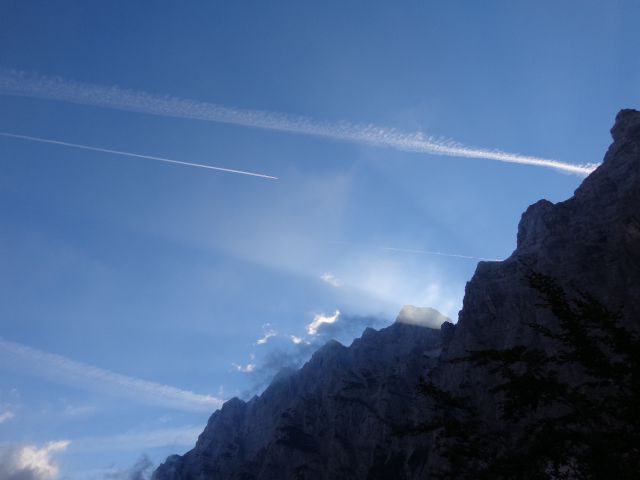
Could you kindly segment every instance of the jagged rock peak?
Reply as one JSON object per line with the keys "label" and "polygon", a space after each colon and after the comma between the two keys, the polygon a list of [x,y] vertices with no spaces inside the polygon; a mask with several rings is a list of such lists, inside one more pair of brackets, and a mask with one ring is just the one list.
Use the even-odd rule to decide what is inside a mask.
{"label": "jagged rock peak", "polygon": [[617,114],[614,126],[612,127],[611,132],[612,137],[615,142],[629,138],[638,138],[640,135],[640,112],[634,109],[623,109]]}
{"label": "jagged rock peak", "polygon": [[549,251],[549,245],[542,247],[546,240],[562,233],[569,223],[576,223],[576,218],[582,218],[584,225],[597,223],[601,226],[608,224],[620,224],[630,207],[636,208],[640,203],[638,192],[640,192],[640,111],[626,109],[619,112],[610,133],[614,141],[610,146],[601,165],[585,179],[575,192],[575,196],[556,205],[548,200],[541,200],[533,204],[523,214],[518,228],[517,243],[517,253],[526,255],[539,250]]}
{"label": "jagged rock peak", "polygon": [[640,205],[640,111],[623,109],[617,116],[611,132],[614,141],[609,147],[601,165],[586,178],[576,190],[573,197],[555,204],[546,200],[541,200],[530,206],[523,215],[519,224],[517,248],[509,258],[502,262],[480,262],[472,279],[467,285],[454,339],[448,351],[452,356],[461,355],[468,350],[505,347],[517,342],[533,341],[533,333],[525,326],[531,323],[549,321],[547,313],[538,309],[539,298],[528,286],[527,277],[532,270],[553,277],[570,292],[589,292],[595,295],[612,310],[623,310],[624,323],[634,329],[640,314],[638,273],[640,269],[640,219],[638,212]]}
{"label": "jagged rock peak", "polygon": [[427,458],[417,450],[412,437],[399,437],[393,434],[394,428],[415,421],[424,401],[416,389],[422,374],[434,365],[443,344],[443,331],[448,331],[453,327],[446,317],[435,310],[405,307],[398,316],[398,321],[380,331],[369,328],[347,348],[335,340],[326,342],[301,369],[275,380],[261,395],[246,402],[236,399],[230,400],[210,418],[194,449],[182,456],[171,456],[154,473],[153,480],[248,479],[274,480],[300,478],[322,480],[420,477]]}

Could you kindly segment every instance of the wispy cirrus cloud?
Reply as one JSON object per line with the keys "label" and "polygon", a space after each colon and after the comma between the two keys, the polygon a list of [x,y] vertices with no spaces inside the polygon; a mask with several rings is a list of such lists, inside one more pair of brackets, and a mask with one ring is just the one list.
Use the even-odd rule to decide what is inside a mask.
{"label": "wispy cirrus cloud", "polygon": [[334,287],[339,288],[342,284],[340,280],[333,274],[330,272],[325,272],[320,277],[322,281]]}
{"label": "wispy cirrus cloud", "polygon": [[67,405],[63,411],[64,415],[70,417],[80,417],[92,415],[96,412],[96,407],[89,405]]}
{"label": "wispy cirrus cloud", "polygon": [[21,344],[0,338],[0,358],[4,356],[3,363],[44,378],[50,381],[55,381],[81,389],[92,391],[152,406],[158,406],[188,411],[199,411],[210,412],[220,407],[224,401],[210,395],[204,395],[162,384],[144,380],[138,378],[117,373],[98,367],[75,361],[60,355],[46,352]]}
{"label": "wispy cirrus cloud", "polygon": [[470,147],[451,141],[444,141],[418,133],[407,133],[394,129],[371,124],[363,125],[343,121],[337,122],[320,121],[303,116],[256,110],[240,109],[210,103],[152,94],[115,87],[76,82],[56,77],[36,76],[10,70],[1,70],[0,75],[0,94],[38,98],[170,117],[194,119],[319,137],[378,147],[391,148],[402,151],[457,157],[480,159],[543,167],[581,175],[588,175],[598,165],[577,165],[556,160],[499,151]]}
{"label": "wispy cirrus cloud", "polygon": [[193,446],[202,430],[203,426],[188,425],[142,430],[133,430],[111,435],[101,436],[81,437],[74,441],[69,451],[71,453],[130,451],[140,451],[171,446],[176,447]]}
{"label": "wispy cirrus cloud", "polygon": [[10,410],[6,410],[0,413],[0,424],[4,423],[14,418],[15,414]]}

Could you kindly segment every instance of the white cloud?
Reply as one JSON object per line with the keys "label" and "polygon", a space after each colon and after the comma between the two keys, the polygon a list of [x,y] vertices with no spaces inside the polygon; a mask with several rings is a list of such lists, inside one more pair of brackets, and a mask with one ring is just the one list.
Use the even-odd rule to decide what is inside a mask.
{"label": "white cloud", "polygon": [[12,445],[8,445],[0,446],[0,477],[4,480],[53,480],[59,477],[59,469],[53,458],[54,454],[64,451],[69,445],[70,441],[57,441],[51,442],[41,448],[31,445],[20,446]]}
{"label": "white cloud", "polygon": [[70,81],[56,77],[28,76],[21,72],[0,70],[0,94],[48,99],[162,116],[194,119],[315,136],[378,147],[385,147],[403,151],[458,157],[482,159],[544,167],[582,175],[588,175],[597,165],[577,165],[553,160],[498,151],[467,147],[451,141],[444,141],[419,133],[405,133],[395,129],[368,124],[364,125],[345,122],[324,122],[301,116],[255,110],[244,110],[208,103],[157,95],[111,87]]}
{"label": "white cloud", "polygon": [[250,357],[250,362],[245,365],[242,365],[234,363],[232,364],[235,369],[240,372],[245,373],[253,373],[256,369],[257,365],[254,362],[255,358],[255,354],[251,354]]}
{"label": "white cloud", "polygon": [[342,284],[333,274],[329,272],[326,272],[320,276],[321,280],[326,283],[332,286],[337,288],[341,286]]}
{"label": "white cloud", "polygon": [[307,327],[307,333],[310,335],[315,335],[318,333],[318,329],[324,324],[331,324],[335,323],[338,319],[340,315],[340,311],[336,310],[333,316],[329,316],[322,314],[316,314],[313,320]]}
{"label": "white cloud", "polygon": [[235,364],[234,362],[233,366],[237,369],[236,370],[243,373],[250,373],[254,372],[256,368],[256,364],[252,363],[249,363],[245,365],[243,365]]}
{"label": "white cloud", "polygon": [[0,424],[4,423],[14,418],[16,416],[15,415],[12,411],[8,410],[3,411],[5,412],[0,413]]}
{"label": "white cloud", "polygon": [[269,339],[277,335],[277,332],[272,329],[266,327],[270,326],[268,324],[263,327],[264,331],[264,333],[263,337],[262,337],[256,341],[256,345],[263,345],[267,343]]}
{"label": "white cloud", "polygon": [[9,357],[5,365],[12,365],[49,380],[54,380],[74,387],[130,400],[148,405],[159,406],[189,411],[211,411],[220,407],[224,403],[221,399],[208,395],[203,395],[169,386],[121,374],[72,360],[63,356],[42,351],[14,342],[10,342],[0,338],[0,355]]}
{"label": "white cloud", "polygon": [[291,340],[294,344],[299,345],[303,343],[307,344],[310,342],[307,342],[301,337],[293,335],[290,335]]}
{"label": "white cloud", "polygon": [[397,322],[402,323],[432,328],[438,328],[446,321],[450,321],[450,319],[431,307],[418,307],[411,305],[404,305],[400,311],[396,320]]}

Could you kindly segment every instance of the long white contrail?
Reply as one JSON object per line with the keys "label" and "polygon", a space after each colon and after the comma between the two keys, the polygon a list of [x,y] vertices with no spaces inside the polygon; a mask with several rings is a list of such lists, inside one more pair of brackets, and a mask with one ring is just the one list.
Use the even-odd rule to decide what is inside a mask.
{"label": "long white contrail", "polygon": [[442,252],[438,251],[433,251],[414,249],[410,249],[393,247],[389,247],[381,246],[382,247],[377,247],[378,249],[396,252],[415,253],[413,254],[430,255],[441,256],[458,258],[475,260],[484,261],[500,261],[497,259],[492,259],[459,254]]}
{"label": "long white contrail", "polygon": [[[454,253],[416,249],[412,249],[396,247],[382,246],[374,246],[375,249],[395,252],[408,253],[423,255],[428,255],[450,257],[464,259],[483,261],[500,261],[500,260]],[[355,243],[343,241],[329,241],[329,243],[341,245],[357,246]]]}
{"label": "long white contrail", "polygon": [[117,373],[104,369],[72,360],[60,355],[46,352],[18,343],[5,340],[0,337],[0,356],[3,365],[25,371],[50,381],[54,380],[78,388],[127,399],[135,402],[153,406],[159,406],[188,411],[199,411],[210,412],[221,407],[223,401],[213,396],[197,394],[193,392]]}
{"label": "long white contrail", "polygon": [[44,138],[10,133],[6,132],[0,132],[0,136],[43,143],[51,144],[68,147],[92,151],[150,160],[176,164],[186,166],[202,168],[230,173],[252,176],[268,179],[276,180],[279,178],[272,176],[258,173],[200,164],[161,157],[140,154],[79,144]]}
{"label": "long white contrail", "polygon": [[481,159],[545,167],[586,176],[596,168],[597,164],[577,165],[554,160],[499,151],[474,148],[425,136],[421,133],[406,133],[380,126],[355,124],[347,122],[327,122],[314,120],[307,117],[256,110],[239,109],[214,104],[111,87],[77,82],[55,77],[35,76],[15,71],[0,70],[0,94],[54,100],[163,116],[176,117],[224,123],[321,137],[367,145],[393,148],[402,151]]}

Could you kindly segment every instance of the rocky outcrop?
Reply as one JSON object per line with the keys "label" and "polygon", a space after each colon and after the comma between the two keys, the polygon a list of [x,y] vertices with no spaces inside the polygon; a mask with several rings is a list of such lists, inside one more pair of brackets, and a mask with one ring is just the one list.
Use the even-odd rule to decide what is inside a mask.
{"label": "rocky outcrop", "polygon": [[491,377],[465,363],[452,364],[446,361],[474,350],[507,348],[516,345],[537,346],[544,341],[527,326],[532,323],[553,327],[555,320],[546,309],[539,308],[539,294],[530,287],[526,277],[533,271],[554,277],[568,292],[588,292],[613,311],[619,311],[627,328],[640,331],[640,127],[640,111],[621,110],[611,132],[614,140],[601,165],[580,186],[571,199],[555,204],[543,199],[527,209],[519,224],[516,251],[503,262],[480,262],[467,287],[457,326],[445,322],[440,330],[425,328],[430,310],[404,308],[397,323],[379,332],[369,329],[348,348],[332,341],[325,346],[297,373],[277,379],[262,395],[246,403],[234,398],[213,415],[194,449],[182,457],[172,456],[155,472],[155,480],[236,479],[343,479],[423,478],[430,458],[430,438],[393,435],[397,427],[416,421],[425,410],[416,388],[420,376],[428,371],[436,372],[437,381],[451,391],[464,391],[488,418],[495,411],[496,400],[489,390]]}
{"label": "rocky outcrop", "polygon": [[[403,315],[392,325],[379,331],[369,328],[348,348],[333,340],[316,352],[308,363],[295,373],[277,377],[262,395],[247,402],[235,398],[225,403],[222,409],[213,414],[193,450],[182,456],[170,456],[154,475],[155,480],[235,479],[323,479],[414,478],[420,475],[426,458],[424,445],[416,445],[411,436],[396,435],[399,427],[408,425],[420,411],[422,399],[416,388],[420,376],[436,362],[442,346],[441,329],[421,326],[426,323],[434,327],[447,319],[434,309],[410,310],[419,317],[420,322],[407,323]],[[448,322],[442,331],[447,333],[452,324]]]}
{"label": "rocky outcrop", "polygon": [[536,340],[527,324],[534,322],[548,324],[554,321],[544,309],[536,308],[539,301],[538,294],[528,287],[527,276],[532,270],[556,278],[568,292],[589,292],[610,309],[621,312],[628,327],[637,329],[640,316],[640,199],[640,112],[624,109],[618,115],[611,131],[614,141],[606,154],[603,162],[579,187],[571,199],[556,204],[542,200],[530,206],[522,216],[517,233],[517,248],[509,258],[501,262],[480,262],[472,279],[468,282],[454,337],[445,357],[459,356],[468,350],[487,348],[501,348],[520,343],[529,345]]}
{"label": "rocky outcrop", "polygon": [[[527,426],[540,419],[539,414],[548,419],[558,418],[563,411],[560,404],[548,405],[546,411],[519,418],[517,427],[502,415],[500,396],[493,388],[502,381],[489,368],[449,361],[479,351],[500,350],[520,346],[554,355],[559,343],[537,333],[531,326],[535,324],[558,332],[559,320],[541,304],[540,292],[531,287],[531,274],[535,272],[553,280],[565,291],[569,298],[577,299],[586,294],[611,311],[619,314],[622,325],[629,331],[640,332],[640,113],[634,110],[623,110],[617,115],[612,131],[613,141],[602,163],[579,187],[571,199],[554,204],[544,199],[530,206],[522,216],[518,229],[517,248],[508,259],[501,262],[480,262],[473,277],[467,284],[463,304],[455,330],[432,373],[433,380],[443,389],[469,399],[478,413],[478,418],[493,430],[511,431],[514,437],[527,435]],[[575,385],[590,379],[574,365],[557,363],[554,370],[569,384]],[[428,470],[437,470],[447,463],[432,450]]]}

